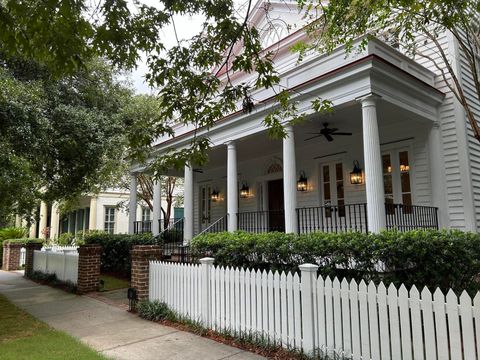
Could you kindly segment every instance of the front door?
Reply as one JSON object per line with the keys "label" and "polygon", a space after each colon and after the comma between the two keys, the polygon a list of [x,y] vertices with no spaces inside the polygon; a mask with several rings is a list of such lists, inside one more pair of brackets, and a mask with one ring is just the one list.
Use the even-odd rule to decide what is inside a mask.
{"label": "front door", "polygon": [[324,215],[327,219],[333,216],[340,217],[345,217],[344,181],[343,166],[342,162],[332,162],[334,163],[322,164],[321,167],[322,201],[322,205],[324,208]]}
{"label": "front door", "polygon": [[269,213],[268,217],[269,221],[269,225],[268,227],[269,231],[276,231],[285,232],[284,206],[283,178],[278,180],[273,180],[268,182],[268,207]]}

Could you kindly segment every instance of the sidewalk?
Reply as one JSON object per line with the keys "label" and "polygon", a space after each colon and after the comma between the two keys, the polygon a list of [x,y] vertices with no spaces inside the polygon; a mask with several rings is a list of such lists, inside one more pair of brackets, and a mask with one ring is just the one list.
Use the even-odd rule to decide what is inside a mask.
{"label": "sidewalk", "polygon": [[77,338],[108,357],[115,359],[135,360],[164,359],[223,359],[248,360],[263,359],[263,357],[192,334],[144,320],[117,307],[112,306],[86,296],[79,296],[45,286],[40,285],[25,279],[18,273],[0,271],[0,294],[5,296],[15,304],[54,328],[65,332]]}

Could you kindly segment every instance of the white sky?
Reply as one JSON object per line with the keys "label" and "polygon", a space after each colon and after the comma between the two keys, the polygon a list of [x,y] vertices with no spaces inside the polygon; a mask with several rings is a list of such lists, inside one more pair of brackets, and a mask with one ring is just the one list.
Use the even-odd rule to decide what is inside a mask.
{"label": "white sky", "polygon": [[[196,15],[198,16],[175,16],[174,20],[179,40],[186,40],[199,33],[200,30],[203,23],[203,17]],[[145,55],[139,63],[137,69],[130,74],[129,78],[137,93],[151,93],[152,91],[145,81],[145,74],[147,73],[148,69],[146,62],[146,57]],[[161,38],[166,48],[168,49],[176,44],[176,40],[173,27],[171,25],[161,30]],[[248,3],[248,0],[234,0],[238,7],[242,9],[244,4]],[[154,5],[159,2],[155,0],[143,0],[142,2],[148,5]],[[252,1],[252,7],[256,2],[257,1]]]}

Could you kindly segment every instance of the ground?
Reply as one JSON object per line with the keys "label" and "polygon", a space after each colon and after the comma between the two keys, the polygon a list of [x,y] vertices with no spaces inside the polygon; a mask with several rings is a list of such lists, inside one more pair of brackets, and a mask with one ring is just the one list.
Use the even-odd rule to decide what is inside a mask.
{"label": "ground", "polygon": [[120,278],[119,277],[106,274],[102,274],[100,277],[101,280],[103,280],[103,286],[101,290],[104,291],[108,291],[120,289],[128,288],[130,284],[128,280]]}
{"label": "ground", "polygon": [[61,360],[72,357],[75,353],[75,359],[88,360],[107,359],[73,338],[62,332],[54,330],[44,323],[36,319],[24,311],[15,306],[4,297],[0,295],[0,336],[1,358],[5,360],[12,359],[48,359],[53,360],[57,359]]}

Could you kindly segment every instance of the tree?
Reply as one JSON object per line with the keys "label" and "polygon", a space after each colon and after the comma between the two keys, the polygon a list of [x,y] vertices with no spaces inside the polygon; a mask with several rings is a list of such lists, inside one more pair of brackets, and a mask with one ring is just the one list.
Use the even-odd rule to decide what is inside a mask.
{"label": "tree", "polygon": [[23,215],[29,215],[39,199],[47,201],[66,199],[73,199],[77,196],[86,192],[95,192],[111,179],[112,174],[116,169],[125,149],[124,125],[119,113],[131,93],[129,89],[115,79],[115,71],[103,61],[93,60],[72,74],[54,78],[48,68],[35,62],[2,56],[0,58],[0,149],[0,216],[13,212]]}
{"label": "tree", "polygon": [[[409,55],[415,58],[424,58],[432,62],[443,78],[446,85],[457,99],[464,109],[475,138],[480,142],[480,129],[475,114],[475,109],[480,99],[479,60],[480,40],[480,25],[479,20],[480,2],[472,0],[330,0],[326,6],[317,0],[297,0],[306,11],[311,20],[308,30],[310,41],[297,44],[296,49],[301,55],[312,49],[323,53],[328,52],[340,45],[346,45],[347,50],[351,51],[353,41],[361,36],[368,35],[363,42],[364,46],[371,36],[394,39],[395,43]],[[462,55],[470,71],[474,85],[476,98],[475,104],[468,101],[463,84],[452,64],[450,56],[441,43],[440,38],[446,32],[451,32],[458,43]]]}

